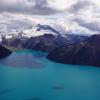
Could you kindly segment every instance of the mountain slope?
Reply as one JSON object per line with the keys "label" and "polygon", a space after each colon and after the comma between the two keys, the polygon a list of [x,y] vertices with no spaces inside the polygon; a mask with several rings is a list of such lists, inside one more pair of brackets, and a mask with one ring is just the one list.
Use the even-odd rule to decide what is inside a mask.
{"label": "mountain slope", "polygon": [[45,51],[49,52],[62,45],[67,44],[73,44],[83,40],[87,38],[87,37],[80,36],[68,35],[69,36],[65,35],[67,36],[57,35],[56,36],[52,34],[43,34],[45,35],[41,35],[36,37],[32,37],[27,40],[25,44],[24,42],[24,48],[35,50]]}
{"label": "mountain slope", "polygon": [[35,50],[38,50],[50,52],[51,51],[57,47],[67,43],[67,39],[63,37],[57,36],[50,34],[45,34],[40,36],[34,37],[32,37],[28,39],[24,46],[24,48]]}
{"label": "mountain slope", "polygon": [[73,64],[86,65],[100,66],[100,44],[99,46],[100,40],[100,35],[93,35],[93,36],[87,39],[86,40],[75,45],[64,45],[60,47],[57,48],[50,53],[47,57],[49,59],[57,62],[69,64]]}
{"label": "mountain slope", "polygon": [[0,46],[0,59],[4,58],[10,55],[12,52],[6,48],[1,45]]}

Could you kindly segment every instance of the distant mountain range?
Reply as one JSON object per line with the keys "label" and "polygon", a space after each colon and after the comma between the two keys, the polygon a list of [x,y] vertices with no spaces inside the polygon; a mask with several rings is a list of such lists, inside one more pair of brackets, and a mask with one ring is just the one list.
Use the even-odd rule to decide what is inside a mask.
{"label": "distant mountain range", "polygon": [[25,48],[35,50],[40,50],[49,52],[56,48],[56,47],[66,44],[73,44],[81,41],[87,38],[88,36],[75,35],[71,34],[65,34],[61,33],[55,29],[48,25],[43,25],[37,24],[39,25],[35,25],[37,26],[33,28],[34,27],[30,27],[26,30],[20,31],[21,32],[16,32],[16,34],[7,34],[5,35],[1,34],[2,42],[2,44],[7,46],[10,47],[21,48]]}
{"label": "distant mountain range", "polygon": [[[33,26],[30,26],[30,27],[20,30],[15,30],[17,31],[13,30],[6,33],[2,31],[0,33],[0,41],[2,36],[8,39],[12,37],[17,37],[21,36],[30,38],[31,37],[39,36],[44,34],[48,34],[59,35],[66,36],[66,34],[73,35],[78,35],[78,33],[67,32],[63,31],[63,28],[62,30],[58,28],[55,26],[56,27],[48,25],[44,24],[37,24]],[[84,37],[84,33],[80,33],[82,35],[83,34]]]}

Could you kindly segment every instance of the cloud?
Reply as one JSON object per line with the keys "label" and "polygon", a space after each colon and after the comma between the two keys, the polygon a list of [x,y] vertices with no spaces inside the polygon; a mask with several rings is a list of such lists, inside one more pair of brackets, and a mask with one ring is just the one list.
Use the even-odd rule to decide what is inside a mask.
{"label": "cloud", "polygon": [[[51,6],[49,1],[51,0],[0,0],[0,12],[4,12],[15,13],[22,13],[26,14],[39,15],[46,15],[58,13],[62,11],[63,10],[60,11],[59,7],[57,8]],[[55,2],[55,0],[54,0],[54,4]],[[58,1],[60,0],[56,0]]]}
{"label": "cloud", "polygon": [[98,6],[100,3],[96,0],[90,0],[92,1],[88,0],[80,0],[78,1],[70,7],[68,11],[69,11],[69,14],[72,14],[73,18],[72,20],[80,26],[85,28],[91,31],[93,35],[94,32],[94,34],[96,33],[100,33],[100,7]]}
{"label": "cloud", "polygon": [[[64,30],[65,28],[65,33],[68,31],[73,31],[73,30],[80,33],[84,31],[84,33],[86,32],[90,32],[95,33],[95,31],[99,33],[100,33],[100,4],[99,0],[0,0],[0,31],[2,27],[7,28],[7,30],[11,29],[13,30],[17,29],[19,30],[23,28],[25,28],[32,25],[36,22],[36,23],[38,22],[48,24],[48,23],[48,19],[50,20],[49,22],[53,22],[51,23],[54,24],[54,29],[57,25],[60,27],[64,26],[63,27]],[[60,24],[62,25],[58,25],[58,23]],[[65,21],[62,21],[63,20]]]}
{"label": "cloud", "polygon": [[98,33],[100,33],[100,23],[96,22],[88,22],[84,20],[80,19],[76,19],[73,21],[76,21],[79,25],[88,29],[95,32],[96,31]]}
{"label": "cloud", "polygon": [[73,13],[77,13],[81,11],[81,10],[90,9],[88,8],[92,6],[93,7],[96,5],[94,3],[87,0],[79,0],[79,1],[72,5],[69,9],[70,12]]}
{"label": "cloud", "polygon": [[12,30],[19,31],[22,29],[28,28],[28,27],[33,25],[32,17],[31,16],[19,15],[8,13],[2,13],[4,14],[0,15],[0,32],[7,33],[11,32]]}

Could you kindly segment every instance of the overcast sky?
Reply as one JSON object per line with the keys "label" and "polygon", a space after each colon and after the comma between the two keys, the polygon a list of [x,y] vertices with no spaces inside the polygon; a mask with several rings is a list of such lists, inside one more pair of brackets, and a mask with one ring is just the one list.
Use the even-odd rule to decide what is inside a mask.
{"label": "overcast sky", "polygon": [[24,27],[25,28],[39,22],[42,23],[48,23],[53,25],[53,24],[62,28],[66,31],[78,32],[90,33],[91,34],[96,33],[100,33],[100,1],[98,0],[0,0],[0,30],[7,31],[6,29],[13,29],[11,30],[19,29]]}

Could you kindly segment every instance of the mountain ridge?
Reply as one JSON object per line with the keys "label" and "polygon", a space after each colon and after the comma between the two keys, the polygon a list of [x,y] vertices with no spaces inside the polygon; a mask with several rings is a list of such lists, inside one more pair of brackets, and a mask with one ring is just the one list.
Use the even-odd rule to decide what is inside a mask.
{"label": "mountain ridge", "polygon": [[55,61],[61,63],[69,64],[82,65],[89,65],[96,66],[100,66],[100,59],[99,61],[100,57],[100,44],[99,46],[100,40],[100,35],[94,35],[90,37],[85,40],[74,45],[64,45],[60,47],[59,47],[52,51],[48,54],[47,58],[53,61]]}

